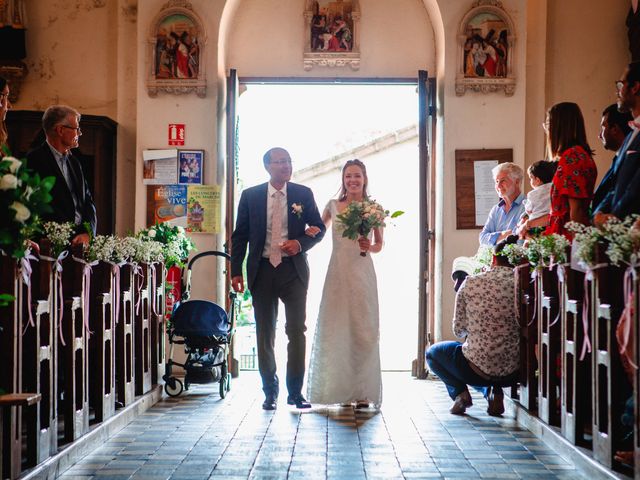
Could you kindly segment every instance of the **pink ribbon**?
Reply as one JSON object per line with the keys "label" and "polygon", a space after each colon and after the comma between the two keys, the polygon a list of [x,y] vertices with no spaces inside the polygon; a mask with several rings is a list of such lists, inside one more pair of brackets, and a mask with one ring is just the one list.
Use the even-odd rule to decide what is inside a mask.
{"label": "pink ribbon", "polygon": [[120,267],[127,262],[116,263],[110,262],[106,262],[111,265],[111,270],[113,275],[112,288],[112,302],[115,318],[115,324],[119,323],[120,299]]}
{"label": "pink ribbon", "polygon": [[63,336],[63,330],[62,326],[64,307],[64,299],[62,277],[63,268],[62,265],[62,261],[68,256],[69,252],[65,250],[56,258],[40,255],[40,259],[47,261],[54,262],[53,268],[54,274],[54,283],[56,284],[58,291],[59,318],[58,325],[59,337],[62,345],[66,346]]}
{"label": "pink ribbon", "polygon": [[561,314],[561,310],[560,306],[563,299],[563,292],[562,287],[566,282],[566,274],[565,267],[571,264],[565,263],[563,264],[556,264],[557,266],[556,274],[558,279],[557,287],[558,299],[557,297],[558,305],[558,312],[553,322],[549,324],[549,328],[556,324],[560,320]]}
{"label": "pink ribbon", "polygon": [[19,274],[22,280],[22,283],[27,286],[27,307],[29,320],[23,331],[23,336],[25,333],[29,326],[36,327],[35,323],[33,319],[32,310],[32,298],[31,283],[32,267],[30,261],[33,260],[38,261],[38,258],[32,255],[29,248],[25,253],[24,257],[20,259]]}
{"label": "pink ribbon", "polygon": [[632,361],[633,355],[629,355],[627,351],[631,334],[635,297],[635,293],[633,287],[636,283],[638,279],[635,265],[631,265],[625,272],[624,279],[624,297],[626,301],[625,307],[620,318],[620,322],[623,335],[621,344],[619,346],[619,352],[621,356],[626,357],[627,360],[632,367],[637,370],[638,366]]}
{"label": "pink ribbon", "polygon": [[[527,322],[527,327],[531,326],[537,319],[538,297],[538,295],[537,288],[534,294],[534,308],[533,315],[531,320],[528,324]],[[531,281],[533,284],[538,276],[539,278],[539,267],[534,267],[534,268],[531,273]],[[541,277],[540,280],[541,282]]]}
{"label": "pink ribbon", "polygon": [[144,276],[142,267],[136,263],[132,263],[133,270],[134,276],[134,286],[136,293],[136,299],[135,310],[137,316],[139,313],[141,302],[141,294]]}
{"label": "pink ribbon", "polygon": [[150,284],[148,288],[151,311],[153,315],[158,316],[157,311],[156,305],[157,301],[156,282],[156,271],[154,262],[149,264],[149,269],[151,273],[151,279]]}
{"label": "pink ribbon", "polygon": [[94,333],[90,330],[89,323],[90,292],[90,282],[92,270],[91,267],[97,265],[99,261],[87,262],[83,259],[72,256],[73,260],[79,263],[83,264],[83,321],[85,329],[89,337]]}
{"label": "pink ribbon", "polygon": [[587,353],[591,353],[592,347],[589,336],[589,318],[588,314],[589,310],[589,297],[588,293],[589,283],[594,280],[594,271],[609,265],[606,263],[600,263],[590,268],[589,266],[585,274],[583,286],[584,290],[584,296],[582,318],[584,337],[581,354],[579,360],[582,361]]}

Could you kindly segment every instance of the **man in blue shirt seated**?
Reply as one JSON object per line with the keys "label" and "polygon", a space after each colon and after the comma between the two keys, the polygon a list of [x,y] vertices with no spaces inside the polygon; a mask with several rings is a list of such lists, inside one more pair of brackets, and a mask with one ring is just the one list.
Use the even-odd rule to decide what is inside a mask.
{"label": "man in blue shirt seated", "polygon": [[495,188],[501,200],[491,209],[487,220],[479,236],[480,244],[493,246],[500,241],[511,235],[524,211],[524,202],[525,197],[522,192],[521,188],[523,177],[523,170],[517,165],[511,162],[505,162],[499,164],[493,168],[492,172],[495,183]]}

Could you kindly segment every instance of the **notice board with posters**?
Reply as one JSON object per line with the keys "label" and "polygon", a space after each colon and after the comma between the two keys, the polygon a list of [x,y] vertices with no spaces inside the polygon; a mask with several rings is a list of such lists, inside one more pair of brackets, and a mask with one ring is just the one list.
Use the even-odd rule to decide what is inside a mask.
{"label": "notice board with posters", "polygon": [[491,169],[500,163],[513,161],[513,149],[474,149],[472,150],[455,150],[456,224],[456,229],[475,229],[482,228],[486,220],[490,208],[497,203],[498,199],[491,175]]}

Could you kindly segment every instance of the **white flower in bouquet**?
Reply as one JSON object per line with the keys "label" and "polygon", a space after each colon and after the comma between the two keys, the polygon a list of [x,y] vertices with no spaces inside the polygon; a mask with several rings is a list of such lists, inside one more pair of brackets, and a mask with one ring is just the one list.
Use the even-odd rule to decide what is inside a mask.
{"label": "white flower in bouquet", "polygon": [[[343,212],[337,215],[337,219],[344,225],[342,236],[356,241],[359,237],[368,237],[371,231],[375,228],[381,228],[386,226],[384,220],[388,217],[395,218],[405,213],[401,211],[397,211],[392,214],[386,210],[379,204],[372,200],[365,200],[361,202],[350,202]],[[361,256],[366,256],[365,252],[361,252]]]}
{"label": "white flower in bouquet", "polygon": [[45,237],[51,244],[54,257],[58,257],[60,253],[69,247],[71,238],[74,231],[74,225],[70,222],[61,223],[55,222],[45,222],[43,226]]}
{"label": "white flower in bouquet", "polygon": [[598,244],[603,240],[602,231],[595,227],[584,225],[580,223],[571,221],[566,224],[566,228],[574,234],[574,239],[576,246],[575,251],[575,255],[579,262],[587,266],[591,266],[595,265],[596,259],[596,253]]}
{"label": "white flower in bouquet", "polygon": [[4,175],[0,178],[0,190],[12,190],[17,188],[19,183],[18,178],[14,175],[9,173]]}
{"label": "white flower in bouquet", "polygon": [[147,233],[148,237],[153,238],[157,237],[156,236],[156,233],[155,229],[151,228],[152,229],[149,229]]}
{"label": "white flower in bouquet", "polygon": [[555,234],[549,235],[541,235],[530,239],[527,243],[525,249],[526,255],[531,265],[535,267],[548,267],[556,263],[565,263],[567,260],[567,250],[570,245],[569,240],[562,235]]}
{"label": "white flower in bouquet", "polygon": [[8,207],[16,212],[15,217],[16,221],[23,223],[28,220],[31,215],[30,210],[23,204],[19,202],[14,202]]}
{"label": "white flower in bouquet", "polygon": [[164,260],[163,249],[164,247],[162,243],[152,240],[137,239],[136,245],[136,250],[133,260],[139,263],[150,263],[163,262]]}
{"label": "white flower in bouquet", "polygon": [[616,218],[611,218],[603,225],[602,232],[602,237],[607,247],[605,253],[613,265],[618,266],[622,263],[633,264],[637,262],[640,251],[640,232],[637,228],[633,228],[635,223],[639,216],[634,214],[626,217],[623,221]]}
{"label": "white flower in bouquet", "polygon": [[9,162],[9,171],[12,173],[16,173],[22,164],[22,162],[14,157],[10,156],[9,156],[1,158],[3,162]]}
{"label": "white flower in bouquet", "polygon": [[116,238],[111,235],[96,235],[90,243],[86,254],[89,261],[113,261],[113,254],[116,243]]}
{"label": "white flower in bouquet", "polygon": [[135,255],[136,250],[135,245],[131,240],[136,240],[131,237],[119,238],[121,237],[116,237],[112,258],[113,258],[114,263],[120,263],[128,261]]}

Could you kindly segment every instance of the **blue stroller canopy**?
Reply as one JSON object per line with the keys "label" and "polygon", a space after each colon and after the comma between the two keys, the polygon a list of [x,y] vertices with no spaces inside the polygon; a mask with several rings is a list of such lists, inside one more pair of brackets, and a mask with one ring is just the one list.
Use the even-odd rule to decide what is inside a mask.
{"label": "blue stroller canopy", "polygon": [[178,305],[172,316],[172,320],[175,334],[184,337],[189,337],[198,336],[202,337],[227,335],[229,332],[229,324],[227,314],[223,308],[213,302],[202,300],[189,300]]}

